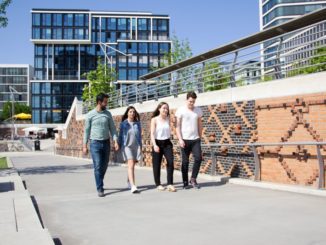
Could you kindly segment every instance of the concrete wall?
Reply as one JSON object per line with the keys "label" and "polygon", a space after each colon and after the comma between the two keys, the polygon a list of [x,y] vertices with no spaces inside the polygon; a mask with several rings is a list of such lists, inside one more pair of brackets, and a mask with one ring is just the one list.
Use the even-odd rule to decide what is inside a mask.
{"label": "concrete wall", "polygon": [[[209,145],[213,143],[234,143],[316,141],[326,141],[326,72],[309,75],[225,90],[199,94],[196,104],[201,107],[204,113],[203,120],[204,129],[202,138],[204,157],[201,169],[201,173],[212,173],[212,163],[210,155],[211,151],[217,152],[217,164],[216,173],[236,177],[253,179],[254,170],[254,155],[248,147],[227,147],[217,148]],[[259,156],[261,161],[261,177],[263,181],[301,185],[316,186],[318,179],[318,165],[315,147],[299,147],[258,147]],[[82,157],[81,149],[84,123],[84,115],[81,115],[81,102],[75,101],[63,131],[58,135],[56,143],[56,153],[71,156]],[[141,114],[143,145],[144,165],[151,166],[151,150],[149,130],[151,114],[158,102],[150,101],[134,105]],[[185,94],[175,98],[167,98],[163,99],[170,104],[171,112],[172,140],[175,146],[175,167],[180,170],[180,155],[175,132],[175,121],[174,114],[176,109],[185,103]],[[111,109],[117,127],[126,108]],[[322,156],[326,159],[326,147],[322,147]]]}

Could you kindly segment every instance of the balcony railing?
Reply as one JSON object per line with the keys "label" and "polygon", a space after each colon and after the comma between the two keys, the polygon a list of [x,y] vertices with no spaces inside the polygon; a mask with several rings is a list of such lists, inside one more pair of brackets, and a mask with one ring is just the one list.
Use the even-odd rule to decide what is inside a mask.
{"label": "balcony railing", "polygon": [[[285,78],[297,76],[304,74],[326,71],[326,8],[296,19],[258,33],[191,58],[153,72],[143,76],[142,80],[123,89],[119,89],[109,94],[109,108],[115,108],[125,106],[150,100],[157,100],[161,98],[172,96],[176,97],[188,91],[193,90],[199,93],[242,86]],[[86,105],[84,111],[85,113],[90,105]]]}

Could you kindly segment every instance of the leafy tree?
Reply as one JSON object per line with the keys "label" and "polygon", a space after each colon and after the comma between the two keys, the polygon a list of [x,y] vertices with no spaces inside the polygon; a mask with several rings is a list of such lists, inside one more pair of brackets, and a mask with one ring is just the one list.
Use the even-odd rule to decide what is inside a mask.
{"label": "leafy tree", "polygon": [[[15,115],[22,113],[31,114],[31,107],[23,103],[15,102],[14,105],[14,111]],[[4,120],[8,119],[12,117],[12,102],[10,101],[8,101],[4,104],[3,109],[2,116],[2,120]]]}
{"label": "leafy tree", "polygon": [[206,63],[202,69],[196,69],[196,77],[199,83],[203,83],[204,91],[212,91],[227,88],[229,84],[230,79],[230,75],[227,73],[222,71],[220,66],[220,62],[214,61],[212,62]]}
{"label": "leafy tree", "polygon": [[115,87],[113,82],[116,80],[116,73],[114,69],[112,69],[112,70],[103,64],[99,58],[97,63],[97,67],[96,70],[91,71],[85,74],[86,77],[89,82],[84,88],[82,97],[85,102],[89,104],[90,107],[94,106],[94,101],[96,97],[99,93],[105,93],[110,94],[109,101],[109,106],[112,106],[114,103],[115,91]]}
{"label": "leafy tree", "polygon": [[302,64],[300,61],[292,65],[293,69],[293,70],[288,72],[288,75],[289,77],[298,75],[303,74],[309,74],[324,71],[326,71],[326,47],[321,47],[314,50],[313,55],[315,57],[310,58],[308,62],[306,63],[310,66],[309,67],[301,68],[299,67],[303,65]]}
{"label": "leafy tree", "polygon": [[0,28],[2,27],[6,27],[8,24],[8,18],[6,16],[6,9],[9,5],[11,2],[11,0],[2,0],[0,4]]}

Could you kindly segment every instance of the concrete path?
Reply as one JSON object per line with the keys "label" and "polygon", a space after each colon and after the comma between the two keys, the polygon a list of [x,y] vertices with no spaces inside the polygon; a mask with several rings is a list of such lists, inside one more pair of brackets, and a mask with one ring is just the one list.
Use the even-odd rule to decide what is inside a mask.
{"label": "concrete path", "polygon": [[[202,185],[201,190],[180,190],[181,180],[180,174],[175,174],[175,181],[179,189],[177,193],[159,192],[153,187],[153,177],[150,169],[136,169],[137,183],[141,190],[141,194],[131,194],[126,188],[126,180],[127,176],[125,167],[109,167],[105,180],[105,198],[99,198],[96,194],[92,166],[90,161],[50,155],[39,153],[12,156],[13,164],[19,171],[29,191],[37,203],[43,224],[50,232],[56,244],[72,245],[93,244],[97,245],[106,244],[117,245],[121,244],[144,245],[150,244],[161,245],[183,244],[187,245],[210,244],[271,244],[275,245],[302,244],[326,244],[326,198],[320,197],[227,184],[204,180],[198,180]],[[164,173],[162,179],[165,184],[166,177]]]}

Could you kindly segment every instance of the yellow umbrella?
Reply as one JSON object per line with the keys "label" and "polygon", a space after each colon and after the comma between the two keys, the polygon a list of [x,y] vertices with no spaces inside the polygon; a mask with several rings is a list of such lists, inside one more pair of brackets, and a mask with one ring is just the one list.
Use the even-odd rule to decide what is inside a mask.
{"label": "yellow umbrella", "polygon": [[31,114],[21,113],[14,115],[14,118],[19,119],[25,120],[30,119],[31,119]]}

